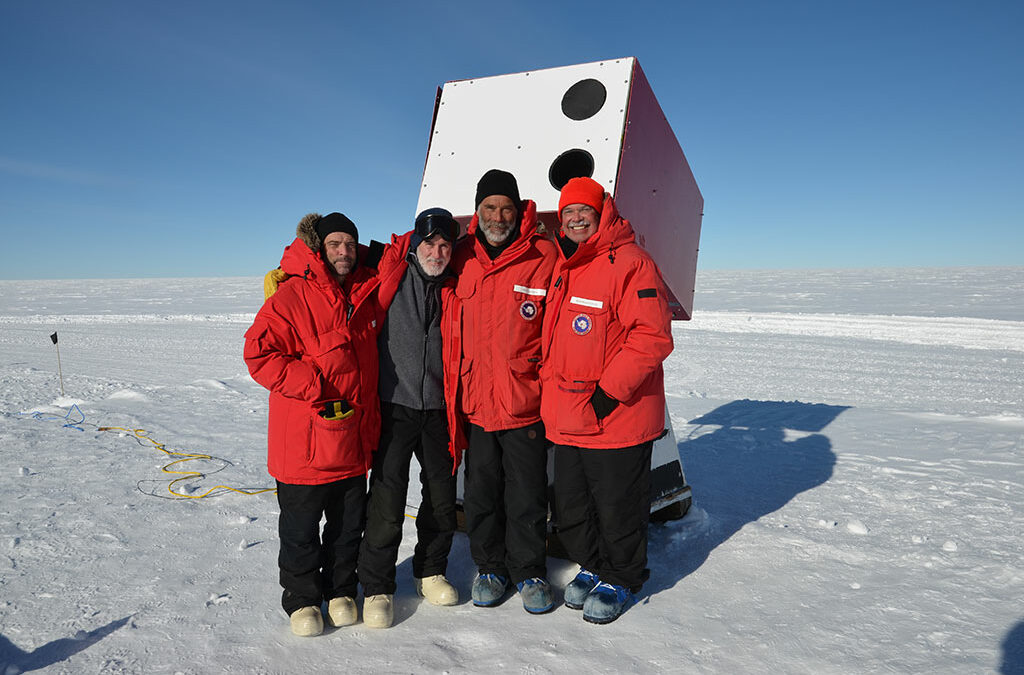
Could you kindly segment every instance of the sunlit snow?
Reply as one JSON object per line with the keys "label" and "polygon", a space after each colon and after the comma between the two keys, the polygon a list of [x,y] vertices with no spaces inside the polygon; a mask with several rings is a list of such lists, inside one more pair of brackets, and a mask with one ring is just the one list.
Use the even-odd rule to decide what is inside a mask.
{"label": "sunlit snow", "polygon": [[[479,609],[467,602],[473,570],[464,534],[456,537],[448,572],[464,599],[451,609],[425,604],[412,589],[410,557],[416,530],[408,519],[400,559],[395,627],[380,632],[358,624],[313,638],[294,638],[278,605],[276,500],[273,493],[244,494],[273,486],[265,468],[266,392],[249,377],[241,358],[241,338],[263,298],[259,278],[0,282],[0,675],[43,669],[54,672],[448,672],[945,673],[1024,672],[1024,531],[1024,268],[699,273],[693,322],[674,324],[675,350],[665,364],[669,411],[695,504],[687,518],[651,527],[649,580],[634,607],[615,623],[594,627],[563,606],[544,616],[528,616],[515,596],[496,609]],[[559,591],[576,571],[570,563],[551,558],[548,572]],[[53,331],[58,331],[64,395],[61,390]]]}

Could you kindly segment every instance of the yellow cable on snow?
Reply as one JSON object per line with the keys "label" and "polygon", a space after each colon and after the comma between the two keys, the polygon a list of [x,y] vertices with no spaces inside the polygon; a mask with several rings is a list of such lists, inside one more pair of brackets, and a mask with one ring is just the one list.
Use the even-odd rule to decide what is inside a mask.
{"label": "yellow cable on snow", "polygon": [[240,489],[224,485],[216,485],[200,495],[191,495],[175,492],[173,488],[177,482],[206,477],[204,473],[195,471],[182,471],[172,470],[168,468],[179,463],[202,459],[213,461],[217,458],[207,454],[197,454],[168,450],[165,445],[149,437],[149,432],[143,429],[130,429],[122,427],[104,426],[106,427],[97,427],[97,431],[122,431],[133,435],[140,441],[146,441],[162,452],[169,456],[175,456],[182,457],[165,465],[160,469],[165,473],[182,476],[172,480],[167,487],[169,492],[176,498],[195,499],[200,499],[209,495],[216,490],[224,490],[250,496],[268,492],[276,492],[275,488]]}

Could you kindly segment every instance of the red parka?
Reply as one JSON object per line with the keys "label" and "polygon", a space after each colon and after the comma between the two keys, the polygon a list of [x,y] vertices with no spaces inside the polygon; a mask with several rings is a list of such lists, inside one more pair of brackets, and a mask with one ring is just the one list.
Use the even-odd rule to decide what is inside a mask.
{"label": "red parka", "polygon": [[478,216],[473,216],[464,239],[459,242],[452,264],[457,276],[456,294],[461,305],[454,308],[459,313],[453,320],[461,329],[461,364],[455,376],[461,376],[459,398],[462,411],[470,422],[490,431],[520,428],[541,420],[539,373],[542,331],[552,273],[558,257],[557,245],[537,231],[536,206],[533,201],[523,200],[519,237],[492,261],[477,236]]}
{"label": "red parka", "polygon": [[[454,294],[455,278],[449,278],[443,286],[441,295],[442,311],[441,323],[443,371],[443,388],[449,431],[449,451],[453,458],[453,472],[456,471],[467,443],[464,427],[464,420],[460,414],[456,400],[458,387],[458,365],[461,348],[458,326],[458,299]],[[380,282],[377,297],[379,312],[377,326],[383,325],[384,316],[396,293],[400,282],[408,267],[408,256],[410,251],[412,231],[400,235],[393,235],[378,265]]]}
{"label": "red parka", "polygon": [[[545,321],[542,414],[548,439],[558,444],[587,448],[616,448],[632,446],[657,438],[664,431],[665,413],[663,362],[673,347],[666,291],[659,269],[649,255],[636,243],[631,225],[619,215],[612,198],[606,194],[597,232],[579,246],[568,260],[560,249]],[[620,404],[606,417],[599,421],[589,401],[597,385]]]}
{"label": "red parka", "polygon": [[[367,474],[380,436],[380,413],[378,397],[377,307],[375,298],[378,281],[375,271],[358,264],[341,287],[319,254],[319,241],[312,226],[317,221],[314,213],[301,221],[296,239],[284,251],[280,269],[292,277],[265,302],[245,336],[244,357],[251,376],[270,391],[268,445],[268,473],[284,483],[315,485]],[[316,413],[322,403],[342,399],[348,401],[355,413],[343,420],[326,420]]]}

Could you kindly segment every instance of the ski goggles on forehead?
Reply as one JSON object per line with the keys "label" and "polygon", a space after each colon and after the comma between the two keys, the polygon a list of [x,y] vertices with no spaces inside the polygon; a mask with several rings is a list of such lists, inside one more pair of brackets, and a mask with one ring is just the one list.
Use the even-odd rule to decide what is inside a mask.
{"label": "ski goggles on forehead", "polygon": [[416,218],[414,231],[421,239],[426,240],[436,235],[440,236],[449,242],[454,242],[457,238],[461,227],[449,211],[439,208],[432,208],[423,212]]}

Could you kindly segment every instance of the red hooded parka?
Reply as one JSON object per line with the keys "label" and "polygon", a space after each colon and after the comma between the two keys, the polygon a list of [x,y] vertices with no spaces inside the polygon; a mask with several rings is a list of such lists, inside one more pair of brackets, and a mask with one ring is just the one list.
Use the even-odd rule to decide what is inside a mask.
{"label": "red hooded parka", "polygon": [[478,216],[473,216],[464,239],[459,242],[452,264],[457,276],[456,294],[461,304],[452,322],[461,329],[461,364],[454,374],[460,381],[459,397],[461,409],[469,421],[489,432],[524,427],[540,420],[540,367],[542,326],[545,315],[552,272],[558,258],[557,245],[537,231],[536,206],[532,200],[523,200],[519,236],[492,261],[477,236]]}
{"label": "red hooded parka", "polygon": [[[377,311],[375,296],[378,280],[375,271],[358,264],[341,286],[319,254],[319,240],[313,227],[318,217],[311,213],[299,223],[298,236],[284,251],[280,269],[291,276],[263,305],[245,336],[244,357],[251,376],[270,391],[268,445],[268,472],[283,483],[314,485],[367,474],[380,436],[380,413],[378,397]],[[316,413],[324,402],[341,399],[348,401],[354,412],[348,419],[327,420]]]}
{"label": "red hooded parka", "polygon": [[[613,199],[606,194],[597,231],[567,259],[560,249],[545,320],[541,413],[548,439],[557,444],[586,448],[623,448],[658,438],[664,432],[665,412],[664,380],[662,363],[673,347],[666,289],[657,265],[636,242],[632,226],[618,214]],[[620,404],[606,417],[598,421],[590,401],[597,385]]]}

